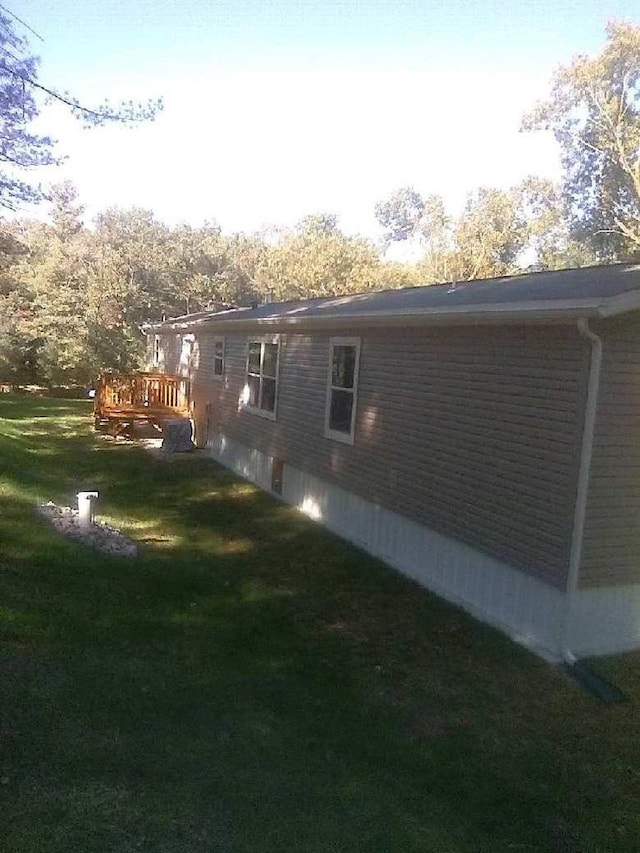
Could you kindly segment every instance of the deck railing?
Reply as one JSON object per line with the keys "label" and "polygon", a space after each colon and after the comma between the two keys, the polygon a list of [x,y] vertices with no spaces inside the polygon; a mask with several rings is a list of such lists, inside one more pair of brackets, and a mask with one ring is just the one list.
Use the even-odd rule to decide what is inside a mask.
{"label": "deck railing", "polygon": [[101,375],[97,384],[94,407],[96,419],[105,419],[118,416],[145,417],[167,415],[186,415],[189,411],[189,383],[187,379],[171,375],[155,373],[143,373],[123,374],[110,373]]}

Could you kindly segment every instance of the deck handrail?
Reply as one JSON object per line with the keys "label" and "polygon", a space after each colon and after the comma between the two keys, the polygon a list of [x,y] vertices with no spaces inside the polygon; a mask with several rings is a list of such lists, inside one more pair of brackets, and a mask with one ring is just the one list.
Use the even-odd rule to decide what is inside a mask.
{"label": "deck handrail", "polygon": [[137,372],[139,373],[105,373],[98,378],[94,403],[94,411],[97,416],[103,417],[115,410],[144,414],[148,411],[185,414],[189,411],[189,380],[179,376],[157,373]]}

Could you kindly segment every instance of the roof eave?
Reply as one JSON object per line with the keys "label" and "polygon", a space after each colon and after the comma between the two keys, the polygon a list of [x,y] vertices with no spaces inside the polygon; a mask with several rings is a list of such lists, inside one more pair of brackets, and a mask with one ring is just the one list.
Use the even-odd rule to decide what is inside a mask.
{"label": "roof eave", "polygon": [[636,310],[640,310],[640,291],[627,291],[616,296],[610,298],[604,301],[599,312],[599,316],[603,318],[615,317]]}
{"label": "roof eave", "polygon": [[[507,303],[483,306],[442,307],[425,309],[349,314],[340,313],[321,315],[278,315],[270,317],[250,317],[248,312],[238,317],[217,315],[190,321],[182,318],[148,326],[148,331],[168,330],[179,331],[198,328],[204,326],[221,329],[240,329],[260,327],[280,327],[311,328],[356,326],[406,326],[460,324],[533,323],[561,322],[583,317],[608,317],[601,300],[586,299],[561,302],[553,300],[522,303],[517,306]],[[632,309],[622,306],[617,309],[618,313]]]}

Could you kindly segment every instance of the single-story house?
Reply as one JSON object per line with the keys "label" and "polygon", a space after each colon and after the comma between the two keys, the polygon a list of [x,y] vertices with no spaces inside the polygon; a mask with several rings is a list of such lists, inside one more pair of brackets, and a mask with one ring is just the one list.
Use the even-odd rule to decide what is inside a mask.
{"label": "single-story house", "polygon": [[190,377],[195,440],[218,460],[428,587],[543,654],[558,658],[618,652],[640,646],[640,265],[613,265],[271,304],[184,316],[148,327],[149,357],[153,369]]}

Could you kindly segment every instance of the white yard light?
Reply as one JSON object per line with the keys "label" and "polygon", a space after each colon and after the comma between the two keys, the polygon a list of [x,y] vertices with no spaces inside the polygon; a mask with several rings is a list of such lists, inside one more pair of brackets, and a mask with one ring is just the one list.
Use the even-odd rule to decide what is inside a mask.
{"label": "white yard light", "polygon": [[92,501],[98,497],[98,491],[82,491],[77,493],[78,509],[78,515],[79,525],[82,527],[89,527],[93,522],[93,508]]}

